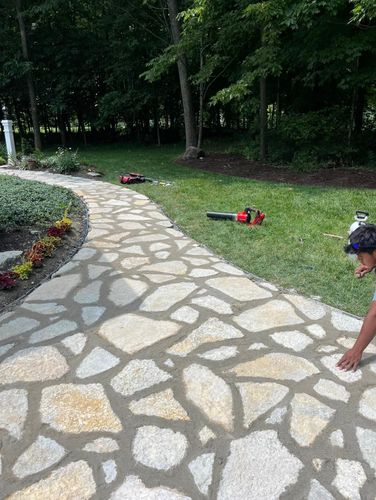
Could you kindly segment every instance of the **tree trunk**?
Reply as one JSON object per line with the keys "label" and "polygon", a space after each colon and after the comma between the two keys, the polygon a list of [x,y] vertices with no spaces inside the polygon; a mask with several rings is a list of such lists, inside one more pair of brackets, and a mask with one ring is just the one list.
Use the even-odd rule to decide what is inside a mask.
{"label": "tree trunk", "polygon": [[62,147],[66,147],[67,145],[67,140],[66,127],[63,114],[61,113],[59,113],[58,118],[58,123],[60,134]]}
{"label": "tree trunk", "polygon": [[[34,138],[34,146],[37,151],[42,149],[40,132],[39,125],[39,121],[37,108],[35,90],[31,70],[29,70],[26,75],[26,78],[29,96],[32,121],[33,126]],[[22,8],[22,0],[15,0],[16,9],[17,15],[20,31],[22,50],[23,56],[26,62],[30,62],[29,58],[26,32],[25,25],[23,17]]]}
{"label": "tree trunk", "polygon": [[[181,92],[184,115],[186,150],[190,147],[196,147],[196,132],[195,121],[191,91],[188,79],[187,66],[187,62],[185,54],[181,53],[177,63],[178,69]],[[177,18],[178,12],[176,0],[167,0],[172,35],[173,41],[176,46],[180,41],[180,32]]]}
{"label": "tree trunk", "polygon": [[265,162],[267,153],[266,137],[267,129],[267,111],[266,88],[266,79],[262,77],[260,80],[260,160]]}

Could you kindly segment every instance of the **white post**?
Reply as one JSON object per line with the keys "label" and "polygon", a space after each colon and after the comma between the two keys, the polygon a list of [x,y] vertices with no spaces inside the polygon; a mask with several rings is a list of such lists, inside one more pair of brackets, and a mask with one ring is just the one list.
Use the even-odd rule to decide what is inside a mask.
{"label": "white post", "polygon": [[9,164],[14,164],[16,156],[16,151],[12,124],[13,124],[12,120],[11,120],[6,119],[1,121],[2,124],[4,129],[4,133]]}

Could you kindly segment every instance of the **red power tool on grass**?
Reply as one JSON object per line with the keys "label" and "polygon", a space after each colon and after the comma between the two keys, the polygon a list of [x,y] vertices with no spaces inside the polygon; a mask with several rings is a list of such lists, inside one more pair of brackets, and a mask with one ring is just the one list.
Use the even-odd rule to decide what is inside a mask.
{"label": "red power tool on grass", "polygon": [[120,176],[119,177],[120,183],[125,184],[132,184],[148,182],[153,182],[154,180],[150,178],[148,178],[143,175],[139,173],[133,173],[135,172],[131,173],[127,173]]}
{"label": "red power tool on grass", "polygon": [[[236,213],[209,212],[207,212],[207,217],[214,219],[231,220],[239,222],[244,223],[250,226],[261,225],[265,218],[265,214],[259,210],[251,207],[247,207],[243,211]],[[252,220],[252,211],[255,214]]]}

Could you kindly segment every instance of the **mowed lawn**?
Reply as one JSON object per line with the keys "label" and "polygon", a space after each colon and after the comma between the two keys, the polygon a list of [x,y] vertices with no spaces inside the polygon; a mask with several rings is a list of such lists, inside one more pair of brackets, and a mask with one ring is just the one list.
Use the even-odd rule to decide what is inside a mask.
{"label": "mowed lawn", "polygon": [[[306,296],[320,297],[321,301],[360,316],[366,315],[375,285],[374,273],[361,280],[354,278],[355,261],[351,261],[343,252],[343,245],[347,241],[324,236],[323,232],[346,237],[348,228],[357,209],[370,211],[370,222],[376,222],[376,198],[373,190],[311,187],[258,181],[206,172],[176,164],[174,160],[182,153],[183,145],[165,146],[160,148],[123,145],[108,145],[84,148],[79,151],[80,161],[94,164],[105,174],[104,180],[120,185],[118,175],[132,171],[141,172],[146,176],[173,182],[172,186],[155,185],[148,183],[135,185],[131,188],[150,197],[188,235],[209,248],[216,254],[247,272],[267,280],[285,289],[293,289]],[[248,206],[255,206],[267,214],[262,226],[250,229],[245,225],[229,221],[214,221],[207,218],[206,211],[238,212]]]}

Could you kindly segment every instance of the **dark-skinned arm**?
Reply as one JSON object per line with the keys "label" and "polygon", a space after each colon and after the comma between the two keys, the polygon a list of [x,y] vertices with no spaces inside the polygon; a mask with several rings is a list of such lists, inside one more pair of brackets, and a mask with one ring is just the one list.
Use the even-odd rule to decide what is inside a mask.
{"label": "dark-skinned arm", "polygon": [[365,318],[357,340],[352,348],[345,353],[336,366],[343,370],[347,371],[351,370],[355,371],[362,357],[363,352],[370,342],[372,341],[376,334],[376,299],[371,304],[370,308]]}

